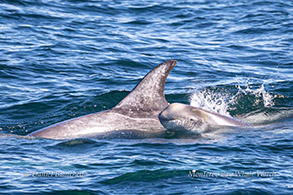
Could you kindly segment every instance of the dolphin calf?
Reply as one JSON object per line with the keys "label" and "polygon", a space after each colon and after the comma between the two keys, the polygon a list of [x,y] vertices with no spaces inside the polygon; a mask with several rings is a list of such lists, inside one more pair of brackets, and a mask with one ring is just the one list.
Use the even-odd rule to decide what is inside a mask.
{"label": "dolphin calf", "polygon": [[175,60],[169,60],[159,65],[149,72],[125,98],[112,109],[75,118],[62,122],[58,123],[31,133],[29,136],[32,136],[51,139],[63,139],[86,138],[140,138],[157,136],[165,132],[165,128],[161,124],[158,117],[159,113],[166,107],[169,105],[165,98],[164,92],[165,82],[168,75],[178,62]]}
{"label": "dolphin calf", "polygon": [[213,127],[223,126],[242,127],[247,127],[250,125],[243,122],[233,118],[225,116],[215,113],[199,108],[187,105],[180,103],[173,103],[166,107],[159,115],[159,119],[162,125],[168,130],[178,133],[188,132],[196,134],[200,134]]}

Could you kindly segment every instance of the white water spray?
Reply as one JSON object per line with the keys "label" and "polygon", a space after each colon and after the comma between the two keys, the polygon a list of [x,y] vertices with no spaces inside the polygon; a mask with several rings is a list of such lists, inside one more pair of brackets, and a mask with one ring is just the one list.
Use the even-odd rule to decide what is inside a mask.
{"label": "white water spray", "polygon": [[227,112],[228,108],[228,102],[229,102],[227,94],[224,94],[218,93],[208,89],[202,89],[204,90],[199,90],[193,93],[190,98],[190,105],[195,107],[199,107],[210,111],[218,113],[224,115],[229,116],[231,115]]}
{"label": "white water spray", "polygon": [[232,106],[239,104],[239,98],[244,96],[242,95],[254,96],[254,103],[244,106],[250,107],[257,106],[262,103],[264,107],[268,108],[274,106],[274,101],[273,101],[275,97],[265,90],[264,83],[258,88],[254,89],[252,85],[250,85],[247,80],[243,88],[240,84],[234,85],[238,90],[236,94],[232,94],[225,89],[221,90],[221,89],[214,90],[217,88],[209,88],[199,89],[193,93],[190,97],[190,105],[193,106],[198,107],[227,116],[230,116],[228,109],[233,110]]}
{"label": "white water spray", "polygon": [[264,83],[262,84],[260,88],[254,90],[250,88],[252,87],[247,83],[245,86],[247,88],[243,89],[241,88],[240,84],[237,85],[238,91],[236,95],[235,96],[239,95],[241,93],[245,94],[243,95],[251,94],[255,95],[256,99],[257,98],[254,104],[254,105],[258,105],[260,101],[259,98],[262,98],[264,106],[268,108],[274,106],[274,101],[273,103],[274,96],[270,94],[265,90]]}

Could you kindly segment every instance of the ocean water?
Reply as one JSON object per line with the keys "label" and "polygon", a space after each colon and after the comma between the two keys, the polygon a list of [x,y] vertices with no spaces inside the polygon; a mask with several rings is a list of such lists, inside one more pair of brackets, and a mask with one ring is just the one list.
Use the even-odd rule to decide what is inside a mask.
{"label": "ocean water", "polygon": [[[293,85],[293,2],[282,0],[247,0],[149,1],[111,0],[106,1],[82,0],[0,0],[0,128],[1,132],[0,155],[0,194],[293,194]],[[200,107],[225,115],[235,117],[252,124],[252,128],[213,132],[196,139],[170,138],[135,139],[88,139],[66,140],[29,139],[4,135],[5,134],[24,135],[55,123],[71,118],[112,108],[131,91],[134,86],[153,68],[168,59],[176,59],[178,63],[167,79],[165,91],[166,99],[170,102],[179,102]]]}

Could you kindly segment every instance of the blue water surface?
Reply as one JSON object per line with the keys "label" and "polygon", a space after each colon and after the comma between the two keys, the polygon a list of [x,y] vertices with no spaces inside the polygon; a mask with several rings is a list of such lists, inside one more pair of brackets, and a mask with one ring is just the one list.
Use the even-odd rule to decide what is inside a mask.
{"label": "blue water surface", "polygon": [[[121,1],[69,0],[0,0],[0,129],[2,134],[0,152],[0,194],[293,194],[293,189],[293,89],[293,2],[286,0],[245,0],[151,1],[125,0]],[[179,62],[167,79],[165,93],[168,101],[195,105],[238,118],[252,124],[252,128],[213,133],[198,139],[168,138],[136,139],[87,139],[67,140],[27,139],[3,134],[24,135],[55,123],[83,115],[112,108],[131,91],[131,90],[152,68],[169,59],[175,59]]]}

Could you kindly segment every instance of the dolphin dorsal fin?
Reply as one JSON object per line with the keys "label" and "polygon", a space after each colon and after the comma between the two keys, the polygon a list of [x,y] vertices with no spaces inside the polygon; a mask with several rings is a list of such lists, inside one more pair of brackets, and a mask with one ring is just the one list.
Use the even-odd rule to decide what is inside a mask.
{"label": "dolphin dorsal fin", "polygon": [[138,109],[147,111],[150,110],[161,110],[165,108],[168,104],[165,98],[164,92],[165,82],[167,77],[170,72],[175,66],[178,62],[175,60],[169,60],[159,65],[149,72],[137,85],[126,97],[115,106],[116,109]]}

